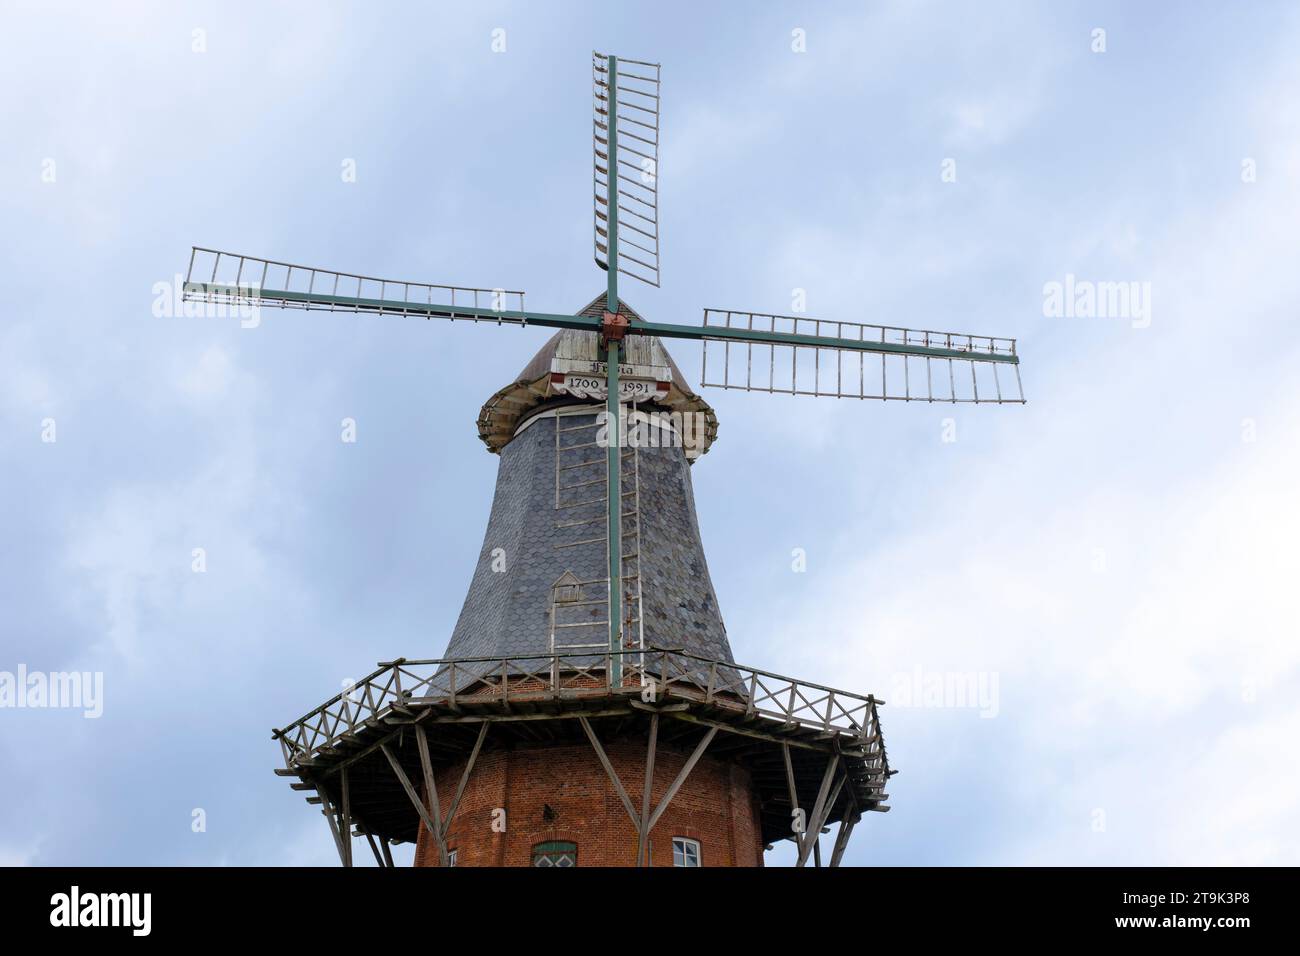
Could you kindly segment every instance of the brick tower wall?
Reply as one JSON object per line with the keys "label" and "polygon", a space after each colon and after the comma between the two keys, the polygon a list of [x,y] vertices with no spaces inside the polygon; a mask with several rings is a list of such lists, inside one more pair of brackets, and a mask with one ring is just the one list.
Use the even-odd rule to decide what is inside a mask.
{"label": "brick tower wall", "polygon": [[[480,753],[448,835],[448,848],[457,851],[457,866],[531,866],[534,845],[552,840],[576,843],[578,866],[633,866],[636,860],[637,834],[628,815],[590,744],[543,745]],[[672,866],[672,837],[687,837],[700,842],[702,866],[762,866],[758,807],[748,772],[735,764],[709,758],[706,751],[649,835],[651,866]],[[646,756],[646,741],[605,742],[605,751],[639,814]],[[689,756],[661,744],[656,755],[651,808],[658,804]],[[465,764],[459,763],[436,772],[435,780],[444,813],[453,796]],[[426,827],[420,827],[414,865],[439,866],[437,846]],[[505,832],[493,830],[493,810],[505,809]]]}

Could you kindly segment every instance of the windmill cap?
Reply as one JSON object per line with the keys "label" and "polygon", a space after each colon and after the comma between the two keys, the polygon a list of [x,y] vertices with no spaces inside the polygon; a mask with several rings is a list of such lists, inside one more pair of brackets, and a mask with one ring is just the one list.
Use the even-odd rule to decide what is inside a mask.
{"label": "windmill cap", "polygon": [[[491,452],[498,453],[512,440],[520,425],[538,411],[559,405],[595,403],[556,390],[551,381],[557,363],[600,361],[598,336],[594,331],[562,330],[550,338],[519,374],[515,381],[495,393],[483,406],[477,423],[480,437]],[[692,390],[658,336],[637,336],[633,330],[644,319],[620,298],[619,313],[629,316],[631,328],[624,342],[630,364],[667,369],[667,389],[652,401],[668,411],[703,415],[703,438],[699,454],[707,452],[717,435],[717,420],[713,408]],[[601,293],[577,314],[601,318],[606,310],[607,296]]]}

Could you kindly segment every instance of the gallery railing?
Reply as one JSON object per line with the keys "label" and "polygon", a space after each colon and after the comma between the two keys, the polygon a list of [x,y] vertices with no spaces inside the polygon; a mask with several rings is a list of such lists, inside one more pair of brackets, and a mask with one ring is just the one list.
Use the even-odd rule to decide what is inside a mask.
{"label": "gallery railing", "polygon": [[336,745],[346,737],[412,705],[442,705],[454,710],[462,704],[515,703],[593,699],[618,693],[635,695],[652,686],[655,699],[673,697],[703,702],[743,716],[769,716],[791,727],[815,728],[832,735],[850,735],[872,754],[870,763],[888,772],[877,709],[883,700],[676,650],[654,648],[625,651],[621,685],[609,685],[611,652],[575,652],[512,657],[435,660],[398,660],[381,664],[375,672],[273,735],[281,744],[286,766],[291,769]]}

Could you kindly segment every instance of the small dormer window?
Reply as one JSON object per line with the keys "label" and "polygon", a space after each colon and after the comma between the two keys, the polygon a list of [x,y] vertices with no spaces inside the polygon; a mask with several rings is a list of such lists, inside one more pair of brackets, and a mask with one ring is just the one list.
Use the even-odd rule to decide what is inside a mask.
{"label": "small dormer window", "polygon": [[566,570],[560,578],[552,585],[552,600],[555,605],[577,603],[582,601],[583,597],[581,581],[570,571]]}

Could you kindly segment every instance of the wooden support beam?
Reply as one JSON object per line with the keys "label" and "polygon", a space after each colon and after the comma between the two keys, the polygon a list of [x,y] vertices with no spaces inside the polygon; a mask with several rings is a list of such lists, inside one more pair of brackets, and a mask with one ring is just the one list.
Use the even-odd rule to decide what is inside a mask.
{"label": "wooden support beam", "polygon": [[380,844],[386,866],[389,868],[395,868],[388,840],[386,839],[381,839]]}
{"label": "wooden support beam", "polygon": [[345,861],[344,866],[349,868],[353,867],[353,859],[351,833],[350,787],[346,769],[340,775],[342,797],[341,804],[341,816],[339,827],[342,838],[345,855]]}
{"label": "wooden support beam", "polygon": [[663,799],[654,811],[645,828],[648,835],[699,760],[719,729],[711,726],[691,755],[668,790]]}
{"label": "wooden support beam", "polygon": [[785,745],[827,754],[831,749],[825,742],[819,743],[791,738],[754,729],[756,724],[739,724],[715,720],[684,712],[674,712],[669,715],[676,719],[690,722],[704,726],[713,727],[731,733],[766,741],[770,743]]}
{"label": "wooden support beam", "polygon": [[333,808],[323,788],[319,790],[321,803],[323,808],[322,812],[326,819],[340,857],[341,866],[347,865],[343,841],[339,833],[334,814]]}
{"label": "wooden support beam", "polygon": [[474,767],[490,724],[485,721],[481,726],[475,743],[458,784],[457,790],[449,807],[444,827],[444,832],[449,828],[462,797],[470,775]]}
{"label": "wooden support beam", "polygon": [[[800,809],[795,779],[793,771],[788,743],[782,742],[782,753],[788,789],[788,794],[792,810]],[[801,855],[807,831],[807,820],[805,816],[804,825],[804,832],[793,832],[793,819],[791,823],[794,841],[795,841]]]}
{"label": "wooden support beam", "polygon": [[658,713],[654,713],[651,717],[642,800],[642,808],[640,816],[641,825],[639,829],[637,867],[645,866],[648,835],[648,827],[644,825],[650,815],[654,766],[657,742],[659,719]]}
{"label": "wooden support beam", "polygon": [[427,739],[424,727],[417,723],[415,727],[416,739],[427,796],[430,802],[432,815],[436,825],[435,838],[439,854],[440,866],[447,867],[449,863],[445,837],[445,828],[442,819],[436,784],[431,763]]}
{"label": "wooden support beam", "polygon": [[638,700],[629,701],[629,706],[634,709],[655,714],[662,713],[673,713],[687,711],[692,704],[685,702],[673,704],[657,705],[646,704]]}
{"label": "wooden support beam", "polygon": [[848,778],[841,774],[834,787],[829,798],[824,806],[819,827],[819,832],[826,827],[826,823],[837,802],[845,784]]}
{"label": "wooden support beam", "polygon": [[861,815],[855,814],[846,815],[840,824],[829,864],[830,868],[838,868],[853,830]]}
{"label": "wooden support beam", "polygon": [[406,774],[400,763],[387,745],[383,744],[380,748],[390,764],[395,774],[431,835],[436,839],[440,838],[439,830]]}
{"label": "wooden support beam", "polygon": [[377,865],[382,868],[385,864],[381,856],[375,840],[368,830],[363,832],[371,849]]}
{"label": "wooden support beam", "polygon": [[631,801],[623,785],[595,734],[586,716],[579,716],[580,723],[595,751],[636,829],[641,831],[641,822]]}
{"label": "wooden support beam", "polygon": [[797,867],[804,867],[813,844],[819,835],[825,816],[828,811],[827,800],[840,759],[839,754],[833,754],[828,762],[820,785],[817,799],[810,818],[807,822],[806,832],[796,864]]}

